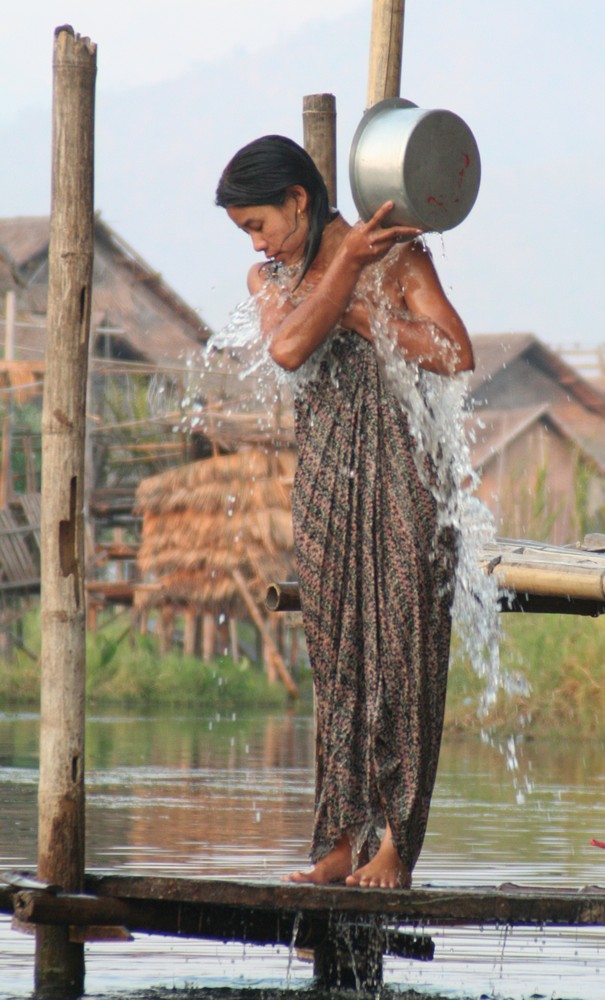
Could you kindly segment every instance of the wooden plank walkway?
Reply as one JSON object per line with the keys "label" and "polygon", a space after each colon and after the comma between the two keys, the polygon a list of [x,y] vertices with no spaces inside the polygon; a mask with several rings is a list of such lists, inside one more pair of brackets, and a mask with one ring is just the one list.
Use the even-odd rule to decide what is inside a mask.
{"label": "wooden plank walkway", "polygon": [[0,911],[12,913],[23,924],[69,925],[83,933],[91,927],[117,931],[169,935],[311,949],[314,953],[316,977],[327,985],[375,984],[381,981],[383,956],[387,954],[425,960],[433,958],[434,946],[427,929],[446,926],[605,926],[605,887],[595,886],[565,889],[507,884],[499,886],[421,886],[407,890],[363,889],[224,879],[87,873],[83,894],[64,894],[56,887],[42,885],[28,872],[8,872],[2,876],[5,886],[0,888]]}
{"label": "wooden plank walkway", "polygon": [[341,886],[317,886],[275,881],[268,882],[205,878],[187,879],[183,878],[87,874],[86,890],[98,897],[190,902],[200,905],[226,906],[283,911],[377,915],[408,925],[525,924],[586,924],[605,925],[605,887],[591,886],[578,889],[556,889],[540,886],[521,886],[508,883],[498,886],[461,887],[457,886],[440,887],[426,886],[404,890],[353,888]]}

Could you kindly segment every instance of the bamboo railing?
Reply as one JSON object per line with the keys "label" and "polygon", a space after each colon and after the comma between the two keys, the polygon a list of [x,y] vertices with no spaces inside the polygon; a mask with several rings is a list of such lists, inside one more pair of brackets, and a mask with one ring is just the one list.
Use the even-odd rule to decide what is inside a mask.
{"label": "bamboo railing", "polygon": [[[580,614],[596,616],[605,612],[605,535],[588,535],[581,546],[559,546],[529,541],[499,538],[484,546],[481,556],[481,565],[485,573],[496,576],[500,592],[500,610],[507,611]],[[297,581],[273,582],[267,590],[266,605],[270,611],[295,611],[301,608]]]}

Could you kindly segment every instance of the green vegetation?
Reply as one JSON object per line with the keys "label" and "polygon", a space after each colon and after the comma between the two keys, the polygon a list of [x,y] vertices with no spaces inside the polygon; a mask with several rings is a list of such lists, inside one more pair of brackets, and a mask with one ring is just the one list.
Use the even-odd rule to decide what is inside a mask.
{"label": "green vegetation", "polygon": [[597,619],[570,615],[542,615],[512,613],[502,617],[503,635],[501,650],[500,687],[496,701],[482,719],[479,715],[484,685],[468,663],[454,657],[450,673],[446,719],[447,729],[465,731],[483,728],[502,734],[524,733],[527,737],[549,737],[582,739],[605,738],[605,617]]}
{"label": "green vegetation", "polygon": [[[450,672],[446,717],[446,731],[476,733],[484,729],[500,735],[524,733],[526,737],[605,739],[605,616],[599,619],[557,615],[511,614],[502,616],[503,635],[499,693],[487,716],[480,713],[484,683],[466,661],[454,655]],[[208,664],[177,651],[160,656],[154,637],[132,634],[126,618],[117,618],[98,632],[87,636],[87,699],[90,707],[119,706],[124,708],[183,707],[216,710],[236,710],[264,706],[278,709],[289,704],[281,683],[269,684],[262,669],[245,658],[235,663],[228,655]],[[0,707],[37,705],[39,697],[39,617],[32,611],[25,617],[20,650],[9,660],[0,658]],[[310,674],[302,669],[297,678],[304,699],[311,699]]]}
{"label": "green vegetation", "polygon": [[[97,633],[87,635],[87,671],[86,690],[88,706],[155,707],[200,707],[213,710],[241,709],[262,706],[278,708],[289,703],[281,683],[269,684],[263,670],[245,657],[236,662],[227,655],[209,663],[183,655],[177,650],[161,657],[154,637],[133,634],[120,618]],[[40,660],[39,614],[32,612],[25,617],[21,649],[17,649],[10,660],[0,658],[0,706],[5,707],[35,705],[39,702]],[[305,686],[310,694],[310,679]],[[305,688],[304,677],[301,686]]]}

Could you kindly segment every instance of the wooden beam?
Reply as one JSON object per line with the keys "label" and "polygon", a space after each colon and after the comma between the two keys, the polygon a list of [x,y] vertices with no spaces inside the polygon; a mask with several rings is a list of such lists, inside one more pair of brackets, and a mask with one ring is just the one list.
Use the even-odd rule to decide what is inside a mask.
{"label": "wooden beam", "polygon": [[367,102],[368,108],[384,99],[400,96],[404,20],[405,0],[373,0]]}
{"label": "wooden beam", "polygon": [[25,906],[33,906],[31,913],[50,913],[51,899],[59,900],[57,914],[79,907],[79,919],[104,923],[127,923],[127,908],[130,904],[153,901],[164,906],[172,904],[230,908],[243,911],[314,914],[378,915],[397,926],[419,923],[442,926],[470,924],[561,925],[605,926],[605,886],[560,889],[541,885],[520,885],[505,883],[499,886],[480,886],[414,887],[409,890],[371,889],[291,883],[163,876],[138,876],[87,873],[84,888],[87,896],[56,893],[24,888],[20,895],[21,913],[26,914]]}
{"label": "wooden beam", "polygon": [[85,892],[100,899],[108,898],[127,902],[154,900],[164,903],[190,903],[208,906],[301,913],[336,913],[383,916],[393,925],[424,923],[440,926],[454,926],[466,924],[495,925],[503,923],[523,925],[564,925],[605,926],[605,887],[593,886],[584,888],[554,889],[547,886],[523,886],[507,883],[497,886],[470,887],[453,885],[439,888],[418,886],[408,890],[370,889],[273,882],[163,876],[136,876],[86,873]]}
{"label": "wooden beam", "polygon": [[[126,927],[132,931],[167,934],[224,941],[237,940],[255,944],[291,944],[295,936],[297,947],[317,947],[325,937],[329,920],[328,911],[307,916],[304,921],[298,912],[275,909],[170,900],[146,899],[142,900],[78,894],[53,894],[34,890],[23,890],[15,893],[13,900],[15,917],[23,923],[74,926]],[[407,934],[391,933],[383,948],[390,954],[425,959],[431,957],[430,939]]]}

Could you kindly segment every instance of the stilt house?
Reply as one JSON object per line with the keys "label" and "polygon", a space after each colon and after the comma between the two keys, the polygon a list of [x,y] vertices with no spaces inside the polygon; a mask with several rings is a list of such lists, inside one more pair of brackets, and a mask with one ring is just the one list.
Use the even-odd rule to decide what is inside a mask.
{"label": "stilt house", "polygon": [[473,411],[468,423],[474,440],[472,451],[473,466],[481,475],[479,494],[493,512],[499,535],[548,541],[555,544],[575,543],[590,531],[603,531],[605,527],[605,394],[532,334],[520,334],[476,335],[472,338],[477,367],[470,380]]}

